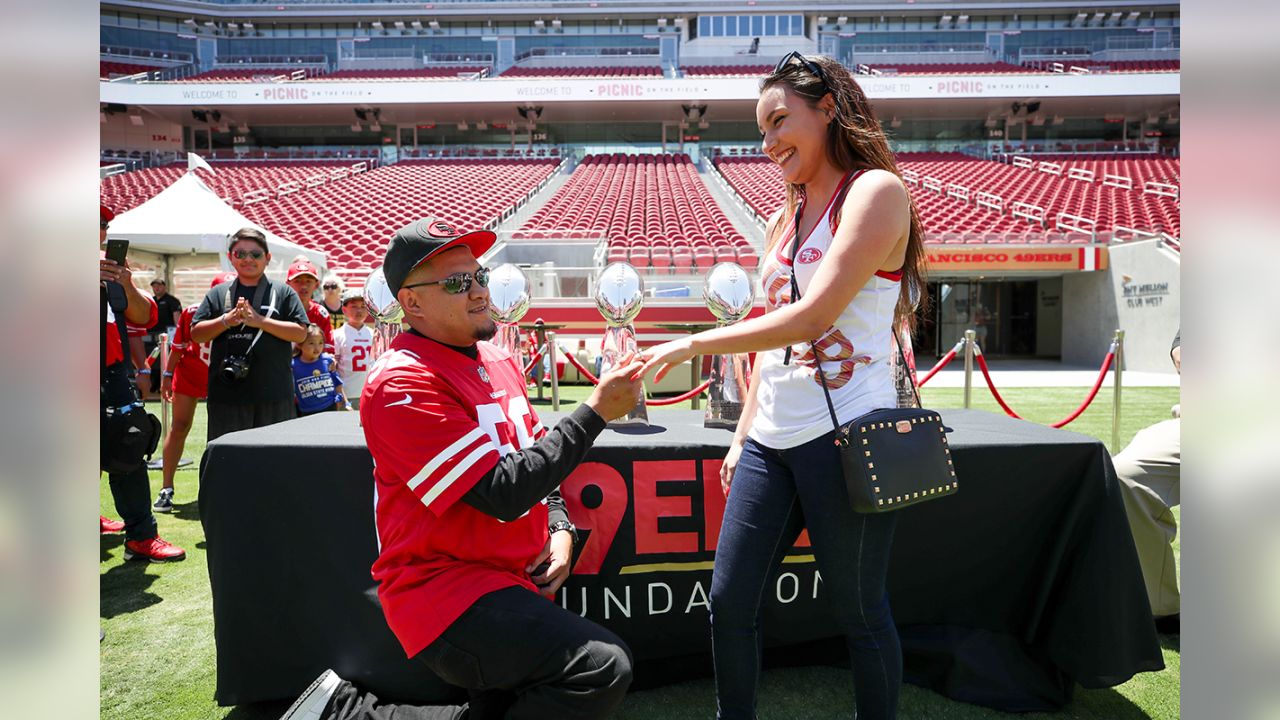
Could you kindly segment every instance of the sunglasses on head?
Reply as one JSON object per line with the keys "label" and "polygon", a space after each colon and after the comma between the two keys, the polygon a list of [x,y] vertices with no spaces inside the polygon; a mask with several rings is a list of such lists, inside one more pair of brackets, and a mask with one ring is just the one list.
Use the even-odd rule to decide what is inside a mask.
{"label": "sunglasses on head", "polygon": [[780,72],[790,65],[797,62],[808,72],[816,77],[824,86],[828,85],[825,76],[820,66],[804,57],[799,51],[793,51],[780,60],[774,69],[774,75]]}
{"label": "sunglasses on head", "polygon": [[455,273],[441,280],[404,285],[403,288],[414,288],[424,286],[440,284],[447,294],[459,294],[469,290],[473,279],[481,287],[487,287],[490,275],[490,268],[482,267],[471,273]]}
{"label": "sunglasses on head", "polygon": [[242,260],[247,258],[251,258],[254,260],[259,260],[263,258],[265,254],[263,251],[255,249],[253,250],[236,250],[231,252],[234,258]]}

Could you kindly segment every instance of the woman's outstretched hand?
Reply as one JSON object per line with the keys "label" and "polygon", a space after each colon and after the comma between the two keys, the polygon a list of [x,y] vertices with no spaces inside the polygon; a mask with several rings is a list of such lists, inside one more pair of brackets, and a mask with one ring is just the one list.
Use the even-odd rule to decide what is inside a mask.
{"label": "woman's outstretched hand", "polygon": [[695,355],[690,338],[683,338],[657,345],[640,351],[636,358],[644,363],[640,370],[634,375],[632,379],[640,379],[656,368],[657,372],[654,379],[655,383],[661,381],[667,373],[676,367],[690,360]]}

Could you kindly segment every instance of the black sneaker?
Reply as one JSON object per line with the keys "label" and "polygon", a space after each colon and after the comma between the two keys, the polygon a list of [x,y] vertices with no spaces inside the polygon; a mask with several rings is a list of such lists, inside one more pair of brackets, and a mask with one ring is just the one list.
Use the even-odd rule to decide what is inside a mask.
{"label": "black sneaker", "polygon": [[326,670],[305,690],[281,718],[281,720],[320,720],[335,691],[344,681],[332,670]]}
{"label": "black sneaker", "polygon": [[153,506],[153,511],[167,513],[172,512],[174,508],[173,503],[174,488],[163,488],[160,492]]}

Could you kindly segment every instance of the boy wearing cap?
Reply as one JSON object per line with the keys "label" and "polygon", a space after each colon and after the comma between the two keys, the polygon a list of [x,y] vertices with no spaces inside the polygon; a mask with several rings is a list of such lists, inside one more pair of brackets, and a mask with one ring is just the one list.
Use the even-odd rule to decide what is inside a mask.
{"label": "boy wearing cap", "polygon": [[295,290],[303,305],[310,323],[317,325],[320,329],[324,340],[324,353],[334,354],[335,350],[330,314],[327,309],[312,298],[319,283],[318,270],[304,255],[298,255],[287,270],[286,283]]}
{"label": "boy wearing cap", "polygon": [[334,331],[335,356],[349,406],[354,409],[359,409],[359,401],[371,360],[372,330],[366,323],[368,318],[367,307],[363,295],[353,289],[343,291],[341,298],[341,311],[346,322]]}
{"label": "boy wearing cap", "polygon": [[208,380],[208,442],[229,432],[268,425],[295,417],[292,357],[293,344],[305,338],[308,319],[298,295],[287,287],[271,281],[264,274],[271,257],[265,236],[255,228],[243,228],[231,236],[227,253],[238,277],[209,290],[192,319],[191,342],[211,343]]}
{"label": "boy wearing cap", "polygon": [[[528,402],[521,370],[509,353],[488,342],[497,329],[489,314],[488,272],[476,260],[495,243],[493,232],[459,233],[445,222],[426,219],[400,229],[389,243],[382,272],[403,310],[408,330],[399,333],[369,371],[361,398],[361,422],[374,463],[375,521],[381,548],[372,568],[385,618],[408,656],[422,662],[443,679],[470,691],[469,707],[438,709],[430,717],[536,719],[603,718],[617,707],[631,681],[631,652],[614,633],[550,601],[568,576],[576,534],[557,487],[579,465],[608,420],[623,416],[635,403],[640,386],[629,378],[640,366],[625,357],[582,404],[548,431]],[[327,671],[284,717],[371,718],[357,689]],[[384,706],[376,717],[399,717]]]}

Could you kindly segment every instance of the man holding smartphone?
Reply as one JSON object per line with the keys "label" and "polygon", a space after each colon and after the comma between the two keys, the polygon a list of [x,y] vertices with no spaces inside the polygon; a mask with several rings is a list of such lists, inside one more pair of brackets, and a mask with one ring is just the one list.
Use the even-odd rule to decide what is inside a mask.
{"label": "man holding smartphone", "polygon": [[[158,313],[156,304],[133,284],[131,271],[125,259],[129,242],[121,240],[107,240],[107,229],[115,214],[104,205],[100,207],[100,243],[107,243],[107,251],[100,261],[100,310],[102,318],[100,394],[104,431],[109,419],[118,419],[140,411],[140,401],[131,366],[124,327],[126,322],[142,326],[155,322]],[[158,562],[177,561],[185,558],[185,551],[159,538],[155,516],[151,513],[149,479],[146,464],[140,452],[135,455],[137,462],[133,469],[107,473],[115,507],[124,522],[112,521],[100,515],[101,533],[125,532],[125,560],[139,559]],[[104,441],[104,458],[118,448],[127,447],[129,443],[119,443],[113,448]],[[109,409],[113,417],[106,417]]]}
{"label": "man holding smartphone", "polygon": [[209,365],[208,400],[208,442],[229,432],[274,424],[295,417],[292,359],[292,344],[306,339],[307,314],[296,293],[283,284],[271,282],[265,275],[270,256],[265,234],[254,228],[242,228],[229,238],[228,257],[237,274],[237,279],[211,288],[192,318],[191,340],[196,343],[211,342]]}

